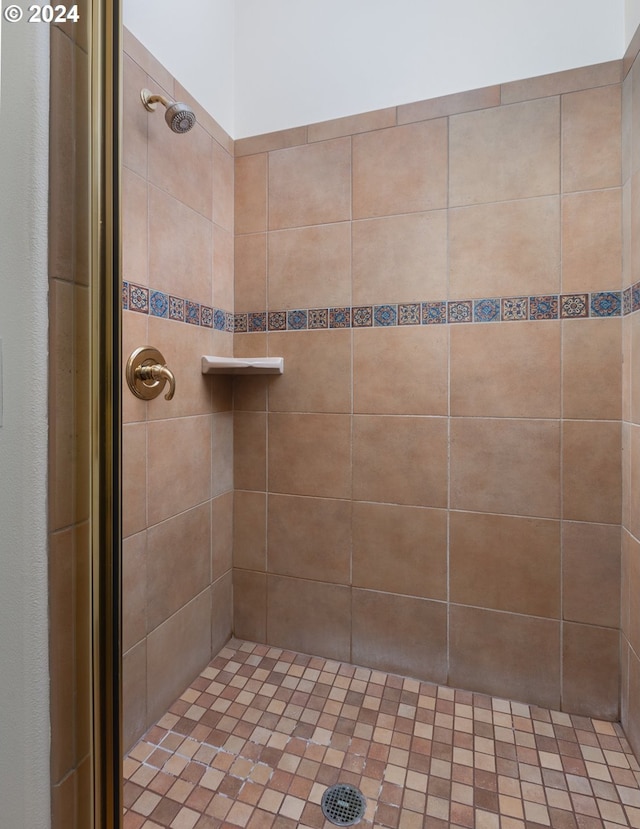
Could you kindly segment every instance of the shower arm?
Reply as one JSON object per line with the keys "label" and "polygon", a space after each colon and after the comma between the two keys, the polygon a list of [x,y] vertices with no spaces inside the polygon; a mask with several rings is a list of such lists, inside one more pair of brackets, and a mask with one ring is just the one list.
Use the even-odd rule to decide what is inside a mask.
{"label": "shower arm", "polygon": [[143,89],[141,92],[141,99],[143,104],[147,110],[152,112],[156,110],[157,104],[160,103],[167,109],[171,104],[170,100],[159,94],[151,94],[149,90]]}

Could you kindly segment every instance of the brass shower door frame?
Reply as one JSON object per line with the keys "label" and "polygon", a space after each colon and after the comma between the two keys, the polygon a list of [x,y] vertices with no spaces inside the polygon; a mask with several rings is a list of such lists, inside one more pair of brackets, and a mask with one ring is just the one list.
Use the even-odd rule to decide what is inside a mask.
{"label": "brass shower door frame", "polygon": [[92,24],[91,59],[91,273],[92,308],[91,343],[91,480],[92,640],[93,707],[93,756],[94,764],[93,797],[94,829],[119,829],[122,819],[121,536],[121,268],[120,201],[121,92],[122,36],[121,0],[91,0]]}

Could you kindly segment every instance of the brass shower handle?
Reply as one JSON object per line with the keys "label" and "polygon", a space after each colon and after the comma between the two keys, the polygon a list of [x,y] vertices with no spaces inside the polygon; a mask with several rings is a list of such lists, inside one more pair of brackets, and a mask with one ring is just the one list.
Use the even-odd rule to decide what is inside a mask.
{"label": "brass shower handle", "polygon": [[163,355],[156,348],[145,346],[135,350],[129,357],[126,368],[126,377],[129,388],[136,397],[145,400],[151,400],[158,396],[163,390],[168,381],[169,389],[165,396],[165,400],[171,400],[174,396],[176,383],[174,374],[166,365]]}

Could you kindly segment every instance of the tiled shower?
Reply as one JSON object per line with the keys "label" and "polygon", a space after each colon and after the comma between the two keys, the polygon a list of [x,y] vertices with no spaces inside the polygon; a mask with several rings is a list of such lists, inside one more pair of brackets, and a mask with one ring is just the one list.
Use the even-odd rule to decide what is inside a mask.
{"label": "tiled shower", "polygon": [[[636,753],[640,748],[640,554],[639,322],[640,62],[623,60],[233,142],[199,107],[197,128],[177,137],[138,102],[144,86],[187,101],[190,96],[134,38],[126,33],[124,67],[124,357],[144,343],[160,348],[178,380],[174,401],[139,402],[124,390],[124,601],[125,743],[129,747],[156,722],[233,634],[252,642],[603,720],[621,720]],[[284,357],[284,375],[276,377],[205,377],[199,372],[202,354]]]}

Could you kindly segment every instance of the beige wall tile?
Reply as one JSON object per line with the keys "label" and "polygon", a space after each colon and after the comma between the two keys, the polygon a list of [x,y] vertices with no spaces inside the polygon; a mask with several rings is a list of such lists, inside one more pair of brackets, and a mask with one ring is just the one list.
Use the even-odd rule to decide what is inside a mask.
{"label": "beige wall tile", "polygon": [[234,305],[236,312],[257,311],[265,309],[267,305],[267,235],[262,233],[236,236],[235,243],[234,298]]}
{"label": "beige wall tile", "polygon": [[233,564],[233,534],[234,494],[231,490],[211,500],[211,530],[212,534],[211,553],[211,580],[216,581],[231,569]]}
{"label": "beige wall tile", "polygon": [[351,502],[345,500],[273,495],[268,495],[267,571],[276,574],[341,584],[349,584],[351,572]]}
{"label": "beige wall tile", "polygon": [[622,623],[622,632],[632,648],[636,653],[640,645],[640,545],[635,537],[625,531],[623,535],[624,576],[627,580],[622,582],[622,591],[624,598],[621,615]]}
{"label": "beige wall tile", "polygon": [[[147,458],[148,462],[148,520],[150,526],[211,498],[211,416],[197,416],[149,423]],[[128,453],[125,446],[125,460]]]}
{"label": "beige wall tile", "polygon": [[74,583],[75,579],[73,531],[69,529],[49,535],[49,651],[51,684],[50,707],[51,739],[51,776],[53,784],[61,781],[77,763],[76,748],[74,738],[76,687],[75,622],[74,613]]}
{"label": "beige wall tile", "polygon": [[441,600],[447,600],[447,511],[386,504],[355,502],[353,506],[353,586]]}
{"label": "beige wall tile", "polygon": [[231,569],[211,585],[211,653],[214,657],[232,636],[233,628],[233,595],[232,572]]}
{"label": "beige wall tile", "polygon": [[203,591],[211,581],[211,517],[210,506],[207,502],[149,528],[147,532],[148,544],[147,569],[147,621],[149,633],[155,629],[173,614]]}
{"label": "beige wall tile", "polygon": [[538,100],[453,116],[450,119],[450,153],[449,206],[466,205],[546,195],[558,192],[560,170],[559,166],[560,116],[558,97]]}
{"label": "beige wall tile", "polygon": [[351,494],[351,428],[350,419],[348,415],[279,413],[269,415],[268,464],[268,486],[270,491],[278,493],[338,498],[349,498]]}
{"label": "beige wall tile", "polygon": [[[628,365],[630,372],[630,421],[635,424],[640,423],[640,315],[634,314],[629,318],[630,330],[630,347],[628,353],[625,353],[625,360]],[[623,366],[626,370],[627,365]]]}
{"label": "beige wall tile", "polygon": [[564,521],[562,527],[563,563],[563,618],[567,620],[616,628],[620,623],[620,580],[621,576],[620,551],[621,546],[620,527],[616,525],[577,523]]}
{"label": "beige wall tile", "polygon": [[275,332],[269,334],[269,354],[284,357],[285,371],[282,376],[272,378],[269,384],[269,410],[273,412],[283,411],[351,413],[351,330],[289,332]]}
{"label": "beige wall tile", "polygon": [[159,106],[155,114],[149,114],[148,135],[148,172],[149,182],[169,194],[201,215],[211,220],[212,216],[212,139],[199,123],[184,135],[177,135],[166,127],[163,108]]}
{"label": "beige wall tile", "polygon": [[617,188],[609,190],[588,192],[567,195],[562,198],[562,292],[567,293],[576,293],[588,291],[617,290],[621,289],[621,244],[622,240],[621,217],[621,191]]}
{"label": "beige wall tile", "polygon": [[234,451],[233,456],[234,486],[239,489],[263,491],[266,487],[266,432],[267,426],[266,413],[240,412],[236,411],[233,416],[233,441]]}
{"label": "beige wall tile", "polygon": [[620,691],[619,670],[620,650],[619,631],[611,629],[565,622],[563,626],[563,652],[562,705],[564,710],[577,714],[609,720],[617,720],[619,713],[619,697]]}
{"label": "beige wall tile", "polygon": [[212,302],[213,306],[230,312],[234,312],[234,238],[232,233],[215,224],[212,228],[213,247]]}
{"label": "beige wall tile", "polygon": [[212,144],[212,183],[213,187],[212,198],[212,219],[219,226],[230,233],[234,233],[235,191],[234,174],[235,162],[233,155],[221,147],[215,140]]}
{"label": "beige wall tile", "polygon": [[560,416],[560,323],[555,321],[515,323],[451,326],[451,412],[452,416],[497,417],[529,417],[552,418]]}
{"label": "beige wall tile", "polygon": [[454,114],[497,106],[500,104],[500,86],[496,85],[453,94],[398,106],[397,111],[398,124],[449,116]]}
{"label": "beige wall tile", "polygon": [[127,361],[134,350],[149,343],[148,326],[149,319],[147,315],[132,312],[122,314],[122,414],[123,423],[146,421],[148,412],[148,402],[137,398],[130,390],[127,383],[125,371]]}
{"label": "beige wall tile", "polygon": [[401,326],[390,328],[376,328],[353,331],[354,412],[367,414],[446,415],[448,410],[448,361],[449,333],[445,326]]}
{"label": "beige wall tile", "polygon": [[629,210],[630,228],[628,231],[630,236],[629,245],[629,266],[630,282],[634,282],[638,281],[640,266],[640,171],[633,174],[627,185],[629,192]]}
{"label": "beige wall tile", "polygon": [[[211,658],[211,591],[208,588],[147,636],[147,722],[149,726],[163,715],[172,702],[207,664]],[[171,665],[173,670],[167,670],[167,665]]]}
{"label": "beige wall tile", "polygon": [[560,705],[560,622],[453,605],[450,609],[450,658],[449,681],[454,687],[466,688],[515,700],[557,709]]}
{"label": "beige wall tile", "polygon": [[472,206],[450,210],[450,262],[449,269],[450,287],[449,298],[456,299],[509,296],[535,294],[558,293],[560,283],[559,198],[555,196]]}
{"label": "beige wall tile", "polygon": [[396,107],[391,107],[374,111],[312,124],[307,127],[307,139],[309,143],[344,136],[349,136],[354,134],[376,130],[396,125]]}
{"label": "beige wall tile", "polygon": [[559,619],[561,603],[560,587],[561,583],[560,526],[558,521],[483,514],[451,512],[450,529],[450,598],[453,603]]}
{"label": "beige wall tile", "polygon": [[445,508],[447,504],[447,422],[445,418],[394,417],[378,416],[356,416],[353,425],[354,442],[353,451],[353,497],[359,500]]}
{"label": "beige wall tile", "polygon": [[267,578],[267,628],[269,642],[277,646],[334,659],[348,660],[350,655],[351,601],[349,587],[270,575]]}
{"label": "beige wall tile", "polygon": [[149,190],[149,267],[150,279],[155,289],[199,302],[207,302],[211,296],[211,284],[213,253],[211,224],[209,220],[152,185]]}
{"label": "beige wall tile", "polygon": [[247,570],[234,569],[233,576],[234,635],[237,637],[257,642],[267,642],[266,626],[267,612],[267,592],[266,575],[262,573],[251,572]]}
{"label": "beige wall tile", "polygon": [[344,221],[350,218],[351,208],[351,138],[339,138],[315,144],[274,151],[269,156],[269,229],[275,229]]}
{"label": "beige wall tile", "polygon": [[235,193],[234,197],[235,209],[235,230],[237,234],[253,233],[267,230],[267,170],[268,156],[264,154],[241,157],[235,159]]}
{"label": "beige wall tile", "polygon": [[620,186],[621,182],[621,88],[618,83],[610,86],[573,92],[562,97],[562,183],[564,192]]}
{"label": "beige wall tile", "polygon": [[447,617],[445,604],[411,597],[363,590],[353,590],[353,662],[384,670],[404,674],[435,682],[445,682],[447,673]]}
{"label": "beige wall tile", "polygon": [[[148,336],[146,341],[137,343],[136,347],[148,343],[159,350],[165,359],[167,365],[175,375],[175,394],[172,400],[166,401],[165,396],[169,388],[168,384],[162,393],[154,399],[143,403],[149,420],[160,420],[195,415],[203,415],[212,412],[212,378],[201,373],[201,357],[211,351],[211,334],[207,329],[189,325],[166,319],[150,316],[148,320]],[[127,386],[126,393],[133,396]]]}
{"label": "beige wall tile", "polygon": [[565,519],[617,524],[621,521],[621,428],[619,422],[579,421],[565,421],[563,425],[563,515]]}
{"label": "beige wall tile", "polygon": [[622,64],[621,60],[616,60],[583,67],[572,69],[502,84],[502,103],[509,103],[536,98],[540,98],[617,83],[621,80]]}
{"label": "beige wall tile", "polygon": [[465,418],[454,418],[451,422],[451,508],[458,509],[518,515],[554,518],[560,517],[560,424],[554,421]]}
{"label": "beige wall tile", "polygon": [[338,223],[270,232],[268,246],[268,308],[272,310],[303,308],[324,308],[351,304],[351,227],[349,222]]}
{"label": "beige wall tile", "polygon": [[446,207],[447,127],[445,118],[432,121],[400,126],[354,136],[353,141],[353,218],[363,218],[431,210]]}
{"label": "beige wall tile", "polygon": [[447,294],[447,214],[443,209],[353,222],[353,304],[412,302],[444,298]]}
{"label": "beige wall tile", "polygon": [[234,423],[233,412],[217,412],[213,417],[211,423],[211,496],[215,497],[232,490],[234,486]]}
{"label": "beige wall tile", "polygon": [[122,630],[122,649],[125,653],[145,637],[147,632],[147,614],[146,610],[147,592],[147,533],[144,531],[123,540],[122,555],[122,605],[123,609]]}
{"label": "beige wall tile", "polygon": [[234,142],[234,149],[236,157],[250,155],[269,151],[282,149],[288,147],[293,147],[306,144],[307,138],[307,126],[302,126],[240,139]]}
{"label": "beige wall tile", "polygon": [[562,323],[562,374],[563,414],[565,418],[580,419],[603,419],[616,420],[620,418],[621,394],[621,319],[613,319],[569,320]]}
{"label": "beige wall tile", "polygon": [[123,537],[125,538],[147,528],[147,468],[148,464],[147,429],[146,424],[125,424],[122,431],[123,449],[122,489]]}
{"label": "beige wall tile", "polygon": [[147,717],[147,675],[146,671],[147,655],[147,647],[146,638],[123,655],[123,663],[122,667],[123,677],[123,686],[122,690],[123,700],[123,746],[125,751],[129,750],[145,732],[151,723]]}
{"label": "beige wall tile", "polygon": [[266,570],[266,507],[267,497],[265,493],[245,491],[237,489],[234,492],[234,525],[233,548],[233,561],[234,567],[260,571]]}
{"label": "beige wall tile", "polygon": [[626,681],[623,686],[622,705],[623,712],[622,721],[625,734],[635,752],[640,752],[640,660],[633,650],[627,647],[622,653],[626,653],[627,659],[623,676]]}
{"label": "beige wall tile", "polygon": [[146,180],[124,166],[122,172],[122,279],[142,285],[148,285],[148,186]]}
{"label": "beige wall tile", "polygon": [[148,86],[148,79],[146,74],[126,53],[123,57],[123,91],[122,95],[123,117],[123,165],[146,179],[147,173],[149,114],[141,103],[140,91]]}

